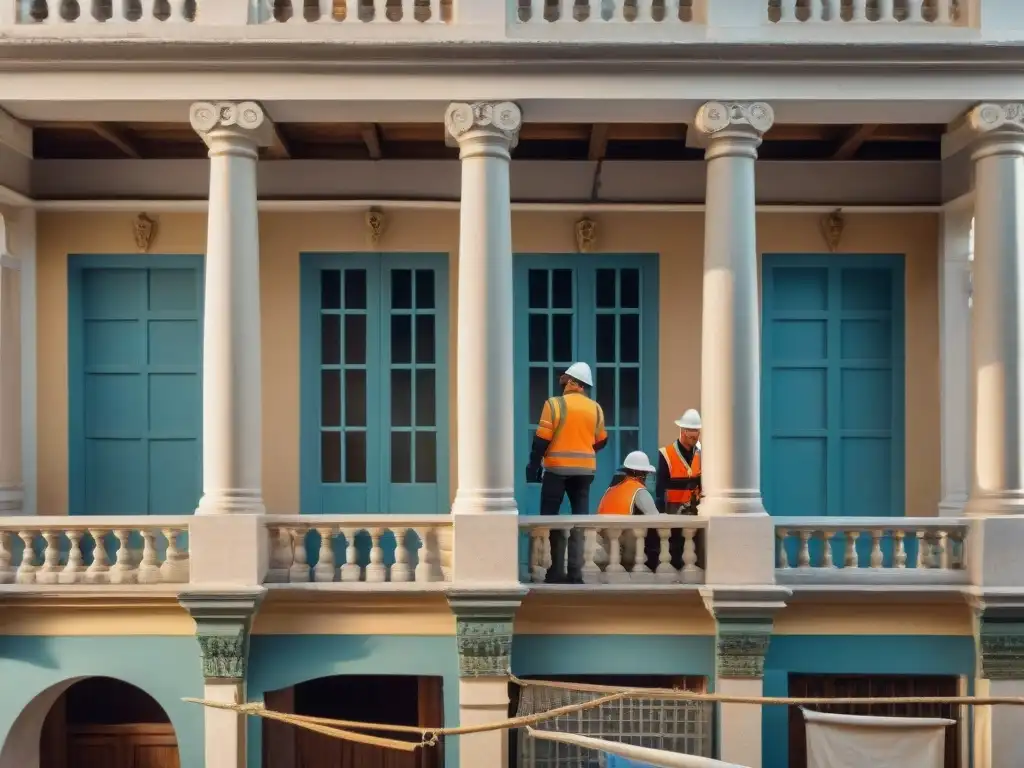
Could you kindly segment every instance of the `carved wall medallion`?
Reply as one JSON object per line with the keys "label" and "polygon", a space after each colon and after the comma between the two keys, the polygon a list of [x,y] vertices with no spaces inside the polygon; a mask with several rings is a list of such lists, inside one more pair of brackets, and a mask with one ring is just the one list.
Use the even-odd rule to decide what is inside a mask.
{"label": "carved wall medallion", "polygon": [[139,213],[133,223],[133,229],[135,241],[138,249],[142,254],[148,252],[156,234],[157,223],[145,213]]}
{"label": "carved wall medallion", "polygon": [[578,252],[583,253],[589,253],[593,251],[596,246],[597,238],[597,226],[595,222],[588,218],[584,218],[576,222],[575,227],[575,235]]}
{"label": "carved wall medallion", "polygon": [[820,221],[820,225],[823,236],[830,252],[834,252],[838,249],[845,226],[845,221],[840,208],[822,217]]}
{"label": "carved wall medallion", "polygon": [[993,619],[982,616],[978,619],[977,639],[977,653],[980,677],[992,680],[1024,680],[1024,619]]}
{"label": "carved wall medallion", "polygon": [[760,679],[764,674],[764,664],[771,638],[773,622],[768,620],[732,621],[718,621],[716,637],[716,675],[721,678]]}
{"label": "carved wall medallion", "polygon": [[503,676],[508,674],[510,667],[510,658],[513,629],[513,616],[457,616],[457,642],[459,657],[459,672],[461,677]]}
{"label": "carved wall medallion", "polygon": [[386,229],[387,219],[384,213],[376,209],[372,209],[365,214],[365,220],[368,238],[371,245],[378,246]]}

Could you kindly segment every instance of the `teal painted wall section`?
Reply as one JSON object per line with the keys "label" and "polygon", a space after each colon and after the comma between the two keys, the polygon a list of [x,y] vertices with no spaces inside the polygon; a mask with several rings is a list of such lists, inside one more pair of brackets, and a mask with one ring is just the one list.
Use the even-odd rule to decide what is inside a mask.
{"label": "teal painted wall section", "polygon": [[713,681],[715,644],[712,636],[608,635],[520,635],[513,638],[511,669],[518,676],[603,674],[608,675],[644,674],[649,675],[705,675]]}
{"label": "teal painted wall section", "polygon": [[183,702],[182,697],[203,697],[203,683],[198,645],[194,637],[139,636],[135,637],[76,637],[0,636],[0,740],[4,740],[18,716],[39,693],[69,678],[89,676],[107,676],[133,684],[153,697],[167,713],[176,731],[182,766],[202,766],[204,759],[203,707]]}
{"label": "teal painted wall section", "polygon": [[[772,638],[767,657],[764,681],[764,696],[788,696],[788,677],[790,673],[821,674],[904,674],[973,676],[975,668],[974,638],[955,636],[776,636]],[[763,768],[787,768],[789,762],[788,747],[788,708],[780,706],[766,706],[763,711]]]}
{"label": "teal painted wall section", "polygon": [[[459,720],[458,656],[455,636],[282,635],[255,635],[251,638],[247,686],[249,701],[262,700],[265,692],[279,689],[308,680],[335,675],[429,675],[443,677],[445,726],[457,725]],[[250,718],[248,729],[248,768],[261,768],[262,730],[259,718]],[[458,764],[458,739],[449,739],[445,746],[445,768],[456,768]]]}

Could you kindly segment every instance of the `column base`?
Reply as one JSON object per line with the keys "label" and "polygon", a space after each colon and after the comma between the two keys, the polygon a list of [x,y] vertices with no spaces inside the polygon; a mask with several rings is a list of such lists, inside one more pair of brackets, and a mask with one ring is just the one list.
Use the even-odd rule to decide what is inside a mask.
{"label": "column base", "polygon": [[204,491],[196,510],[196,515],[243,514],[257,515],[266,513],[260,489],[218,489]]}
{"label": "column base", "polygon": [[11,484],[6,485],[0,485],[0,516],[15,516],[23,514],[23,504],[24,494],[22,485]]}
{"label": "column base", "polygon": [[468,489],[458,488],[451,510],[453,514],[478,514],[505,513],[519,515],[513,488],[477,489]]}
{"label": "column base", "polygon": [[702,497],[698,508],[700,516],[747,515],[755,515],[760,516],[767,515],[760,492],[756,490],[749,490],[738,489],[719,493],[713,496]]}
{"label": "column base", "polygon": [[963,514],[974,517],[980,517],[1006,515],[1024,515],[1024,490],[1003,491],[997,494],[989,494],[978,496],[973,496],[968,499],[963,509]]}

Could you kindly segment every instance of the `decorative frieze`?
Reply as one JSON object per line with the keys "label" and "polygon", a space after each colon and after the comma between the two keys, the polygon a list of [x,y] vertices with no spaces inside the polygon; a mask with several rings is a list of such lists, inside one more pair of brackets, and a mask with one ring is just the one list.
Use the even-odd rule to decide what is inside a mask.
{"label": "decorative frieze", "polygon": [[514,616],[526,591],[512,590],[496,592],[459,592],[449,593],[449,603],[456,618],[456,634],[460,677],[499,677],[509,674],[511,666],[511,649],[514,630]]}
{"label": "decorative frieze", "polygon": [[243,681],[246,673],[251,623],[266,590],[248,592],[230,593],[183,593],[178,600],[196,622],[196,635],[201,654],[203,677],[208,681]]}
{"label": "decorative frieze", "polygon": [[445,126],[448,143],[455,146],[463,139],[477,132],[499,136],[507,141],[510,149],[516,146],[520,129],[522,125],[522,113],[518,105],[512,102],[484,102],[462,103],[455,102],[449,105],[445,115]]}

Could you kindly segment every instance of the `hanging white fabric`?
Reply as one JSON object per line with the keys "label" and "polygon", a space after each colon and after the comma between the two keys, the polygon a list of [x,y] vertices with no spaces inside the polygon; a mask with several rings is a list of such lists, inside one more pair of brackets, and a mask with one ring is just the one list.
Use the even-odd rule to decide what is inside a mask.
{"label": "hanging white fabric", "polygon": [[955,720],[939,718],[882,717],[823,713],[800,708],[806,723],[807,768],[865,768],[943,768],[945,760],[945,728],[955,725]]}

